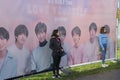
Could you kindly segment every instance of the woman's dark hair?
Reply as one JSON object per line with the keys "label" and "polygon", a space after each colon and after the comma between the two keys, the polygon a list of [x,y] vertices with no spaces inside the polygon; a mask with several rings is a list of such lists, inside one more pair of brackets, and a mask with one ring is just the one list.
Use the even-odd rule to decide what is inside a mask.
{"label": "woman's dark hair", "polygon": [[58,33],[58,29],[54,29],[56,30],[53,30],[51,37],[60,37],[56,34]]}
{"label": "woman's dark hair", "polygon": [[103,26],[102,28],[101,26],[100,32],[101,34],[105,34],[106,33],[105,29],[107,29]]}

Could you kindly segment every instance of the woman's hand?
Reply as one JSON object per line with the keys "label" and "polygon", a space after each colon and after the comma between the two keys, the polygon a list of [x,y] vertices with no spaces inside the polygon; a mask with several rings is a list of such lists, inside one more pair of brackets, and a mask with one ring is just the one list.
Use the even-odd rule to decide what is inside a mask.
{"label": "woman's hand", "polygon": [[64,51],[62,48],[61,51]]}
{"label": "woman's hand", "polygon": [[104,48],[102,48],[102,51],[104,51]]}

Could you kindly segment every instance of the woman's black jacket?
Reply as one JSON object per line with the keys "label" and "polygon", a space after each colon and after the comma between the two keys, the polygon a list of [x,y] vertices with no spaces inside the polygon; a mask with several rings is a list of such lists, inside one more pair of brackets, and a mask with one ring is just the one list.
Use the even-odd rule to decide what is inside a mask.
{"label": "woman's black jacket", "polygon": [[61,47],[61,42],[60,38],[51,38],[50,41],[50,46],[49,44],[50,50],[51,48],[54,54],[56,53],[57,54],[61,54],[63,50],[62,45]]}

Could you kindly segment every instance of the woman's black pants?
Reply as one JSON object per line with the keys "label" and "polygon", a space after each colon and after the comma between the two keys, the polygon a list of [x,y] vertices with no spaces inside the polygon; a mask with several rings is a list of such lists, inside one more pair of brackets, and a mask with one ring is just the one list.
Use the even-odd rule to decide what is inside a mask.
{"label": "woman's black pants", "polygon": [[53,53],[52,57],[53,55],[53,74],[55,75],[59,75],[59,67],[61,59],[61,55],[60,57],[59,53]]}

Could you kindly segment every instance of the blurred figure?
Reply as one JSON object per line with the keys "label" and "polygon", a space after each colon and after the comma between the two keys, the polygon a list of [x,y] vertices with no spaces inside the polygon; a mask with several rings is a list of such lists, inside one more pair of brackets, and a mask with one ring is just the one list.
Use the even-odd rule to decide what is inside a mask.
{"label": "blurred figure", "polygon": [[59,70],[61,58],[63,50],[62,46],[61,45],[61,41],[59,37],[59,33],[58,29],[54,29],[56,30],[53,30],[50,41],[50,45],[49,45],[52,50],[53,64],[53,78],[57,78],[61,77],[59,73]]}
{"label": "blurred figure", "polygon": [[15,44],[14,44],[7,49],[12,53],[13,53],[13,56],[14,54],[18,61],[17,74],[17,76],[21,75],[25,75],[25,74],[29,73],[30,69],[29,66],[28,62],[29,64],[30,56],[30,52],[29,51],[24,45],[27,39],[28,35],[28,30],[26,26],[21,24],[17,26],[14,31],[15,39]]}
{"label": "blurred figure", "polygon": [[90,36],[89,40],[85,43],[84,56],[84,60],[83,58],[84,61],[82,62],[87,62],[96,61],[98,59],[99,51],[99,44],[98,37],[96,35],[97,29],[97,25],[95,23],[91,23],[89,27],[89,32]]}
{"label": "blurred figure", "polygon": [[110,27],[107,25],[103,26],[105,27],[108,35],[108,44],[107,48],[109,49],[107,49],[106,58],[110,59],[108,58],[115,58],[115,46],[113,41],[109,34],[110,34]]}
{"label": "blurred figure", "polygon": [[58,29],[60,36],[61,43],[63,50],[64,48],[64,53],[61,58],[60,67],[61,67],[61,71],[66,74],[70,74],[71,73],[70,70],[66,69],[69,67],[68,61],[69,62],[70,49],[70,45],[65,41],[66,35],[66,30],[64,26],[59,26]]}
{"label": "blurred figure", "polygon": [[49,43],[46,38],[47,32],[47,27],[45,23],[43,23],[39,22],[36,26],[35,28],[35,32],[38,40],[39,40],[39,42],[38,46],[34,49],[33,50],[31,56],[31,68],[32,72],[37,72],[45,70],[50,68],[50,66],[52,61],[51,60],[52,54],[51,56],[51,51],[49,47]]}
{"label": "blurred figure", "polygon": [[66,28],[65,30],[64,26],[59,26],[58,29],[60,36],[61,44],[64,50],[65,54],[62,56],[60,66],[65,67],[69,66],[68,65],[68,58],[70,51],[70,45],[65,41],[66,35]]}
{"label": "blurred figure", "polygon": [[0,28],[0,80],[3,80],[8,78],[15,77],[17,72],[17,59],[8,51],[6,47],[7,47],[7,43],[9,39],[9,33],[5,28],[1,27]]}
{"label": "blurred figure", "polygon": [[83,62],[83,46],[84,45],[80,44],[80,41],[81,32],[80,28],[77,26],[73,28],[71,33],[72,35],[73,40],[74,44],[72,48],[71,49],[69,59],[70,60],[69,63],[71,65],[79,64]]}

